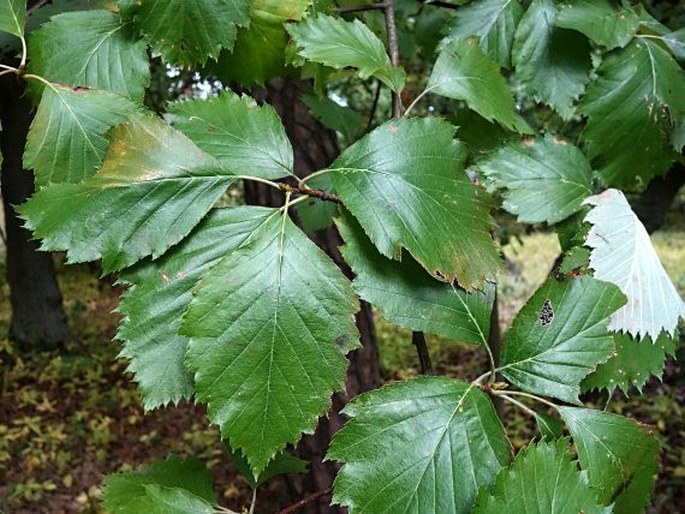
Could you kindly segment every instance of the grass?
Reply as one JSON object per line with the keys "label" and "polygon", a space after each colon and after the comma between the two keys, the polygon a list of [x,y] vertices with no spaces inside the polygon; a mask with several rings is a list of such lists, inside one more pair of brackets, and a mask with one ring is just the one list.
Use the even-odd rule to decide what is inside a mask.
{"label": "grass", "polygon": [[[27,357],[16,352],[6,339],[9,311],[7,284],[0,284],[0,368],[3,374],[0,418],[0,511],[24,514],[39,512],[101,513],[98,497],[103,474],[130,469],[171,453],[197,456],[213,470],[218,497],[227,505],[244,505],[249,493],[247,485],[237,475],[202,408],[186,403],[176,408],[160,409],[144,416],[135,387],[122,362],[117,360],[118,343],[112,343],[119,317],[113,312],[120,291],[97,279],[97,273],[85,266],[59,267],[59,278],[74,337],[65,356],[33,352]],[[668,364],[665,381],[651,380],[644,395],[627,399],[615,394],[609,410],[626,414],[653,425],[663,444],[661,472],[652,512],[673,512],[673,506],[685,501],[685,387],[678,362]],[[508,273],[500,277],[500,324],[503,332],[510,327],[516,313],[545,279],[559,251],[555,235],[538,232],[512,241],[504,250],[508,260]],[[419,375],[418,362],[409,331],[392,326],[377,315],[377,332],[384,380],[404,379]],[[428,343],[437,372],[470,381],[488,368],[484,350],[428,335]],[[653,241],[658,253],[681,294],[685,294],[685,230],[655,233]],[[535,433],[534,423],[527,416],[507,405],[501,409],[515,448],[523,447]],[[284,492],[279,481],[259,492],[261,505],[283,505]]]}

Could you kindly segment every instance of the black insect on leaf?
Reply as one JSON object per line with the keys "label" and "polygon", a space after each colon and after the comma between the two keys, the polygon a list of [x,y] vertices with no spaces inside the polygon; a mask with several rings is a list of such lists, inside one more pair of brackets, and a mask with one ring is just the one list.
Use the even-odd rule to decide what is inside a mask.
{"label": "black insect on leaf", "polygon": [[538,318],[542,326],[546,326],[550,324],[553,320],[554,314],[553,308],[550,299],[546,299],[544,302]]}

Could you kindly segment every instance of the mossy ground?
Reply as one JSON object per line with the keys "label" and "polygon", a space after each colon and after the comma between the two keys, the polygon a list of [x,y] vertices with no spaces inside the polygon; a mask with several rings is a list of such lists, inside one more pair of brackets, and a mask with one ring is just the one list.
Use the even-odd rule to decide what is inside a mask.
{"label": "mossy ground", "polygon": [[[216,428],[209,427],[202,408],[184,402],[179,408],[160,409],[145,415],[124,363],[116,359],[120,344],[112,341],[119,318],[114,311],[121,290],[108,285],[108,281],[98,280],[97,271],[86,266],[57,266],[73,337],[65,355],[17,350],[6,339],[9,316],[8,286],[0,285],[0,456],[0,512],[17,514],[46,512],[93,513],[102,511],[98,499],[103,474],[129,469],[172,454],[199,456],[213,470],[218,495],[223,504],[235,508],[245,504],[249,493],[247,485],[237,476],[218,439]],[[663,382],[652,380],[645,389],[645,396],[636,394],[629,399],[616,393],[608,408],[654,425],[663,445],[661,472],[651,512],[670,513],[685,503],[685,380],[678,362],[669,362]],[[504,249],[508,259],[508,273],[500,277],[500,323],[503,334],[524,302],[545,279],[559,250],[554,234],[536,233],[514,240]],[[392,326],[378,316],[377,327],[384,380],[407,378],[419,374],[418,363],[410,332]],[[482,349],[428,336],[431,357],[438,372],[469,380],[485,371],[488,362]],[[672,230],[656,233],[653,239],[658,252],[681,294],[685,294],[685,230]],[[516,447],[521,447],[536,434],[532,420],[505,405],[501,410]],[[284,488],[278,479],[260,490],[260,502],[265,512],[284,506]],[[595,402],[606,402],[606,398],[596,397]]]}

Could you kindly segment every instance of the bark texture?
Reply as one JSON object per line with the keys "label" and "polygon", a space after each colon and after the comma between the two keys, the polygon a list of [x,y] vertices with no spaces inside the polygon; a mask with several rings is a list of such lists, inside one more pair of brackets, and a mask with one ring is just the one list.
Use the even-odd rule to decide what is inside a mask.
{"label": "bark texture", "polygon": [[[332,407],[327,418],[322,418],[314,434],[303,437],[297,448],[298,455],[311,462],[310,473],[287,478],[293,503],[313,493],[325,490],[331,486],[337,470],[333,462],[322,462],[332,436],[345,422],[339,412],[350,399],[365,391],[378,387],[380,383],[379,363],[371,307],[363,302],[356,319],[361,338],[362,347],[347,356],[350,362],[345,394],[334,394]],[[266,88],[253,91],[254,98],[272,105],[280,115],[288,136],[294,147],[296,175],[302,177],[327,166],[340,154],[335,134],[327,129],[314,119],[299,98],[307,84],[296,80],[280,79],[270,82]],[[313,234],[314,240],[351,279],[352,273],[338,251],[341,240],[336,230],[332,227]],[[280,206],[283,202],[282,193],[265,185],[256,183],[245,183],[246,202],[254,204]],[[330,494],[326,494],[297,511],[315,514],[346,512],[344,508],[330,507]]]}
{"label": "bark texture", "polygon": [[28,130],[32,117],[32,106],[24,96],[21,84],[14,75],[5,75],[0,80],[0,120],[2,127],[0,142],[2,153],[2,193],[5,218],[7,254],[6,259],[6,277],[9,283],[12,314],[9,337],[20,345],[33,345],[33,348],[52,349],[61,347],[69,336],[66,316],[63,308],[61,294],[56,280],[53,262],[50,254],[38,251],[39,244],[31,239],[31,234],[24,228],[13,207],[24,202],[34,191],[33,173],[23,169],[22,158]]}

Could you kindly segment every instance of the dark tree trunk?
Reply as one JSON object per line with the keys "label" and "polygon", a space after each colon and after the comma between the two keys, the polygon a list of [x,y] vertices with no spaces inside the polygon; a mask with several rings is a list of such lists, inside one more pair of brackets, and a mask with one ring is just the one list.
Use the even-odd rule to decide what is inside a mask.
{"label": "dark tree trunk", "polygon": [[16,76],[10,74],[0,78],[0,120],[2,127],[0,142],[2,153],[2,192],[6,231],[6,275],[10,288],[12,315],[9,337],[24,348],[31,344],[33,348],[52,349],[61,347],[68,337],[67,321],[50,254],[38,251],[38,243],[31,240],[31,234],[23,227],[12,206],[21,204],[32,194],[34,187],[32,174],[22,168],[22,158],[28,130],[32,118],[30,102],[23,95],[23,89]]}
{"label": "dark tree trunk", "polygon": [[[338,412],[350,399],[363,392],[378,387],[380,383],[380,375],[374,325],[370,306],[363,302],[356,319],[361,338],[362,347],[348,355],[350,363],[345,394],[334,394],[332,407],[327,418],[322,419],[313,435],[303,437],[297,448],[298,455],[311,462],[310,471],[307,475],[288,478],[288,486],[292,493],[292,502],[312,494],[330,488],[337,470],[332,462],[323,462],[331,437],[342,425],[344,421]],[[281,117],[295,152],[295,170],[297,175],[302,177],[327,166],[336,158],[339,152],[335,134],[324,127],[310,115],[308,109],[300,100],[300,95],[306,84],[293,80],[275,80],[263,90],[254,91],[254,97],[273,105]],[[340,237],[334,227],[313,234],[314,240],[351,279],[351,271],[339,253]],[[276,206],[283,203],[282,193],[259,183],[245,183],[245,194],[247,203]],[[310,503],[300,511],[318,514],[344,512],[343,508],[330,507],[330,493]]]}
{"label": "dark tree trunk", "polygon": [[679,163],[675,163],[664,176],[655,178],[650,182],[645,190],[632,204],[633,209],[650,234],[657,230],[663,225],[667,213],[680,189],[685,183],[685,165]]}

